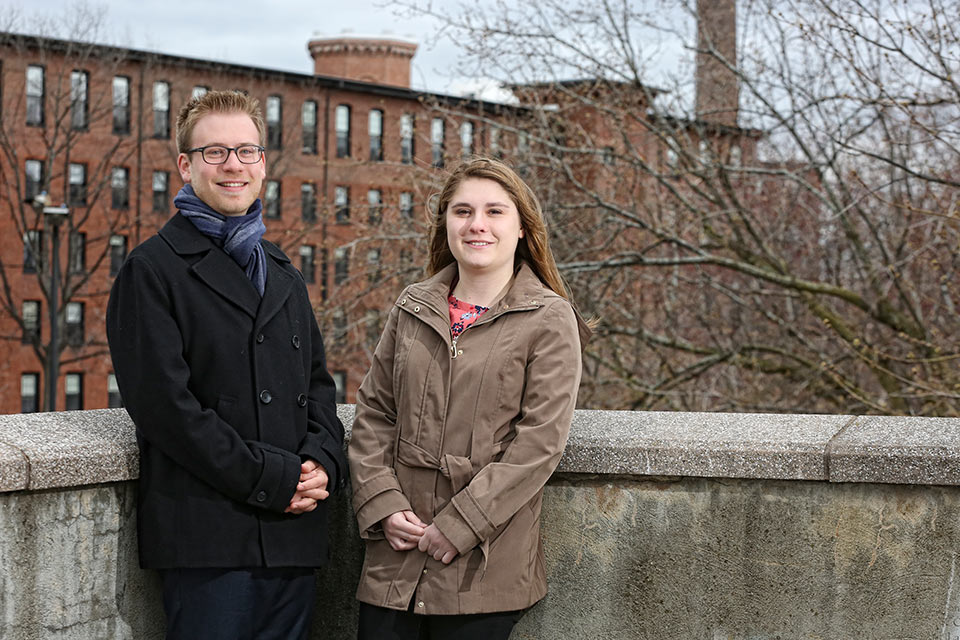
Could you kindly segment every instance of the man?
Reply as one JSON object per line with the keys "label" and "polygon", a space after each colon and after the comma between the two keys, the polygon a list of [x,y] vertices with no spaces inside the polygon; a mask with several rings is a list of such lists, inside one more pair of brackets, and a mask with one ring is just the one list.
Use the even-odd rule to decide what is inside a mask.
{"label": "man", "polygon": [[265,174],[264,124],[257,100],[237,92],[211,92],[184,105],[177,119],[178,168],[185,184],[174,200],[178,213],[154,236],[132,251],[114,282],[107,311],[107,333],[121,397],[136,426],[140,452],[138,528],[141,567],[161,570],[169,638],[307,638],[314,596],[314,568],[327,563],[326,497],[347,476],[342,425],[336,416],[335,385],[326,368],[323,344],[302,277],[279,248],[264,240],[259,194]]}

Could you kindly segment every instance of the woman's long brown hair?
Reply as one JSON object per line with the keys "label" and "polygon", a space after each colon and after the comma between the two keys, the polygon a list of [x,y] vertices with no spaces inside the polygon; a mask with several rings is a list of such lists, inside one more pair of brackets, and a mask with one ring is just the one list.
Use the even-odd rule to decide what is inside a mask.
{"label": "woman's long brown hair", "polygon": [[543,284],[559,295],[570,300],[570,293],[557,268],[550,246],[546,225],[539,200],[530,188],[515,171],[502,162],[487,157],[476,157],[461,164],[450,174],[440,191],[431,198],[433,204],[428,269],[428,275],[434,275],[455,260],[448,245],[446,223],[447,209],[456,191],[465,179],[487,179],[496,182],[507,192],[518,211],[524,236],[519,239],[515,255],[515,261],[522,259],[529,264]]}

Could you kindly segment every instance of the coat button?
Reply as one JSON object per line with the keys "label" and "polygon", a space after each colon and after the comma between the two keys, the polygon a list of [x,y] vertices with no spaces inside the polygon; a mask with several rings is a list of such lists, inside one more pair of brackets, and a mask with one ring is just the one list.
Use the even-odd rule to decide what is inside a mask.
{"label": "coat button", "polygon": [[423,601],[419,601],[417,604],[417,605],[419,608],[423,608],[425,605]]}
{"label": "coat button", "polygon": [[300,347],[300,339],[298,335],[294,335],[291,340],[292,344],[295,349],[299,349]]}
{"label": "coat button", "polygon": [[414,311],[418,313],[420,311],[420,307],[419,306],[415,306],[414,309]]}
{"label": "coat button", "polygon": [[258,344],[263,343],[265,338],[263,334],[259,333],[256,337],[256,341]]}
{"label": "coat button", "polygon": [[265,491],[261,491],[257,494],[256,498],[258,502],[265,502],[267,498],[267,494]]}
{"label": "coat button", "polygon": [[272,397],[271,393],[267,390],[262,390],[259,396],[261,403],[268,404],[272,401]]}
{"label": "coat button", "polygon": [[297,398],[297,402],[300,407],[304,407],[307,403],[307,399],[306,395],[301,393],[302,394],[299,394]]}

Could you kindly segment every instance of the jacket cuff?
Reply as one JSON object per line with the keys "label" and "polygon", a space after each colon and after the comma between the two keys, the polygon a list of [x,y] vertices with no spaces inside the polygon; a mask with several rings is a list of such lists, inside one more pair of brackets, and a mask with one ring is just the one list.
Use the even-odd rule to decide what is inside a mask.
{"label": "jacket cuff", "polygon": [[361,538],[368,539],[381,536],[371,535],[374,530],[379,528],[379,524],[382,519],[397,512],[411,510],[413,509],[406,497],[398,490],[386,490],[372,498],[358,508],[356,512],[359,530]]}
{"label": "jacket cuff", "polygon": [[260,449],[263,463],[260,477],[245,501],[248,505],[276,512],[283,512],[289,504],[298,484],[300,475],[300,458],[295,454],[261,444]]}
{"label": "jacket cuff", "polygon": [[[466,491],[461,491],[454,499],[435,516],[433,522],[437,527],[457,549],[461,555],[471,550],[492,534],[495,529],[475,504]],[[467,509],[462,508],[464,503],[468,505]]]}

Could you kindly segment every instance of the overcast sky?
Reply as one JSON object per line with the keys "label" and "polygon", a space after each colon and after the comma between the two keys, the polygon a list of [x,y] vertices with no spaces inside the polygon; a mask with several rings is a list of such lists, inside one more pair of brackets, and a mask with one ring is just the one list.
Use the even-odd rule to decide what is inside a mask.
{"label": "overcast sky", "polygon": [[[86,7],[106,11],[103,36],[96,39],[105,43],[178,55],[306,73],[312,73],[312,60],[305,46],[313,35],[335,36],[348,31],[356,35],[392,35],[412,38],[421,44],[412,62],[412,83],[414,88],[444,93],[458,93],[461,84],[451,82],[449,68],[458,55],[456,47],[449,42],[428,43],[436,25],[426,19],[415,20],[397,16],[386,0],[235,0],[227,2],[220,0],[117,0],[105,1],[87,0]],[[54,17],[77,11],[77,0],[0,0],[5,9],[19,14],[18,24],[30,32],[36,15]]]}

